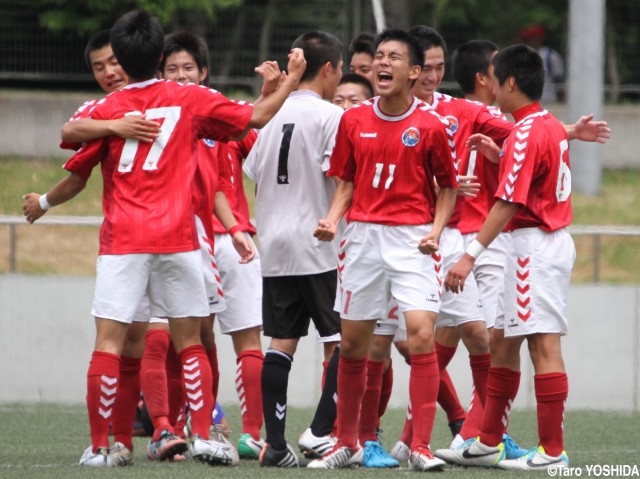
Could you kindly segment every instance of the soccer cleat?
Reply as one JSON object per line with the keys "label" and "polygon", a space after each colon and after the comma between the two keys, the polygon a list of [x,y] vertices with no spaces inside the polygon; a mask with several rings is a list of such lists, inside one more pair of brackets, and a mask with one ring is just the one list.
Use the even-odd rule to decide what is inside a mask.
{"label": "soccer cleat", "polygon": [[505,433],[503,436],[503,440],[505,452],[505,460],[511,460],[518,459],[523,456],[529,454],[530,450],[525,449],[520,447],[512,437]]}
{"label": "soccer cleat", "polygon": [[274,448],[267,443],[265,443],[259,458],[260,466],[265,467],[284,467],[293,468],[306,467],[307,463],[296,455],[293,449],[287,444],[285,449],[281,450],[278,450]]}
{"label": "soccer cleat", "polygon": [[365,443],[363,461],[363,467],[372,468],[392,468],[399,467],[399,462],[388,453],[378,441],[366,441]]}
{"label": "soccer cleat", "polygon": [[171,460],[175,455],[184,453],[188,448],[187,442],[166,430],[161,433],[160,438],[156,441],[151,440],[146,448],[147,455],[150,460],[159,460],[157,461]]}
{"label": "soccer cleat", "polygon": [[313,434],[310,428],[307,428],[299,438],[298,443],[300,452],[304,454],[305,458],[321,458],[326,454],[333,449],[336,443],[336,439],[330,435],[318,437]]}
{"label": "soccer cleat", "polygon": [[132,451],[128,448],[121,442],[115,442],[113,447],[110,449],[109,456],[114,465],[120,467],[129,465],[133,465],[134,461],[134,457]]}
{"label": "soccer cleat", "polygon": [[450,429],[451,433],[454,438],[459,434],[462,428],[464,421],[464,419],[462,419],[457,421],[451,422],[448,425]]}
{"label": "soccer cleat", "polygon": [[547,471],[551,468],[556,469],[569,467],[569,460],[565,450],[558,456],[548,456],[542,446],[538,446],[519,458],[515,459],[500,461],[497,466],[499,469],[534,471]]}
{"label": "soccer cleat", "polygon": [[259,459],[260,455],[265,443],[263,439],[255,440],[248,432],[239,436],[237,451],[240,458],[249,459]]}
{"label": "soccer cleat", "polygon": [[191,455],[195,461],[208,464],[212,466],[217,465],[231,465],[232,461],[232,458],[228,450],[227,446],[214,440],[204,440],[198,434],[191,436],[189,448]]}
{"label": "soccer cleat", "polygon": [[460,434],[457,434],[453,439],[449,447],[449,449],[455,449],[462,445],[464,442],[464,440]]}
{"label": "soccer cleat", "polygon": [[468,448],[471,444],[477,440],[477,438],[471,438],[466,441],[462,441],[462,437],[458,435],[456,438],[460,438],[460,442],[454,445],[453,443],[457,442],[455,438],[451,445],[448,449],[439,449],[434,452],[435,456],[449,463],[455,460],[458,454],[458,451]]}
{"label": "soccer cleat", "polygon": [[92,446],[89,446],[83,453],[80,459],[79,464],[83,466],[94,467],[113,467],[116,465],[112,460],[109,455],[109,448],[98,448],[94,454]]}
{"label": "soccer cleat", "polygon": [[229,465],[234,466],[239,465],[239,455],[236,449],[224,434],[224,428],[221,424],[217,424],[210,427],[210,439],[226,446],[227,450],[226,450],[230,457],[231,461]]}
{"label": "soccer cleat", "polygon": [[409,465],[412,470],[419,471],[434,471],[443,470],[445,466],[445,461],[435,457],[428,448],[420,447],[413,451],[412,450],[409,460]]}
{"label": "soccer cleat", "polygon": [[436,456],[444,460],[449,463],[464,466],[493,467],[499,462],[503,460],[505,455],[504,450],[504,445],[502,442],[495,447],[488,446],[483,444],[475,437],[464,442],[461,446],[456,449],[443,449],[436,451]]}
{"label": "soccer cleat", "polygon": [[358,445],[356,448],[349,448],[345,446],[338,447],[337,445],[323,457],[310,462],[307,468],[324,469],[331,469],[351,467],[356,467],[362,465],[364,457],[364,449]]}
{"label": "soccer cleat", "polygon": [[396,443],[390,452],[390,455],[400,463],[408,462],[411,452],[409,447],[405,443],[401,441],[397,441]]}

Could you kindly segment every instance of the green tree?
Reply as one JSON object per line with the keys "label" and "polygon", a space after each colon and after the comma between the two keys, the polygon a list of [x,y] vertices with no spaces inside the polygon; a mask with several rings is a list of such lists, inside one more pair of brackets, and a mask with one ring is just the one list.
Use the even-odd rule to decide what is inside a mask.
{"label": "green tree", "polygon": [[139,9],[148,11],[156,15],[164,25],[170,25],[178,18],[182,21],[203,19],[214,20],[218,11],[225,8],[238,5],[241,0],[114,0],[110,1],[100,0],[67,0],[63,2],[56,0],[36,0],[40,9],[40,21],[43,26],[52,32],[68,34],[85,37],[101,29],[110,27],[120,16],[130,10]]}

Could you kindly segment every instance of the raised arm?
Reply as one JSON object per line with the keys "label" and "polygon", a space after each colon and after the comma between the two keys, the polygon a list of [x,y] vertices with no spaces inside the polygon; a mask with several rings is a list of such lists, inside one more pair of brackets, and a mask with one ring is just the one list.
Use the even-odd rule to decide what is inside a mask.
{"label": "raised arm", "polygon": [[594,116],[592,113],[591,115],[581,116],[575,124],[571,125],[563,125],[570,141],[575,139],[587,142],[597,142],[603,144],[610,138],[611,131],[608,127],[606,121],[593,121]]}
{"label": "raised arm", "polygon": [[255,105],[249,124],[249,128],[261,128],[267,124],[270,119],[274,116],[281,107],[291,92],[297,89],[298,84],[306,68],[306,63],[302,49],[298,48],[294,48],[289,55],[288,74],[286,78],[274,92],[263,98],[259,103]]}

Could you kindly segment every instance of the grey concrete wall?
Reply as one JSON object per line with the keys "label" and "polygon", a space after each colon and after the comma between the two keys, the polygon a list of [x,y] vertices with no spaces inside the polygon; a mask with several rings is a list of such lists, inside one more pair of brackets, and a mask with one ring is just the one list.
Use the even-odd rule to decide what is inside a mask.
{"label": "grey concrete wall", "polygon": [[[58,148],[60,128],[84,101],[96,97],[85,93],[17,92],[2,89],[0,96],[0,155],[39,156],[69,156],[69,152],[64,152]],[[640,168],[640,136],[636,133],[640,125],[640,106],[605,106],[604,117],[614,131],[612,138],[603,150],[603,165],[607,168]],[[577,118],[566,118],[567,112],[565,106],[549,106],[550,111],[563,121],[574,122]]]}
{"label": "grey concrete wall", "polygon": [[[84,401],[86,372],[94,340],[93,318],[89,315],[94,285],[94,278],[0,275],[0,401],[43,401],[80,403]],[[568,408],[640,410],[640,286],[590,286],[580,285],[571,287],[568,309],[570,332],[562,341],[570,385]],[[289,404],[293,406],[313,406],[318,401],[321,376],[322,351],[311,335],[300,343],[291,372],[289,390]],[[220,403],[229,404],[237,401],[234,385],[235,357],[230,339],[218,333],[218,352],[221,370]],[[449,369],[463,403],[467,402],[471,392],[471,379],[466,352],[460,347]],[[405,407],[407,403],[409,369],[394,351],[394,390],[390,403],[391,407]],[[523,378],[515,407],[533,407],[535,403],[531,365],[523,348]]]}

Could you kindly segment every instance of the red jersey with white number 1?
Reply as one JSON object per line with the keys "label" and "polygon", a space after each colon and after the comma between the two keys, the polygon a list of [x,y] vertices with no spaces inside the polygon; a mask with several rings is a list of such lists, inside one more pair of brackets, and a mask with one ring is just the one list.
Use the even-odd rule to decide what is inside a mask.
{"label": "red jersey with white number 1", "polygon": [[355,187],[351,206],[347,214],[347,221],[369,222],[392,226],[426,224],[433,221],[435,205],[434,175],[441,187],[457,187],[454,144],[447,122],[422,101],[415,99],[407,112],[398,116],[385,115],[378,107],[379,98],[374,98],[352,108],[344,113],[339,126],[328,175],[354,182]]}
{"label": "red jersey with white number 1", "polygon": [[[466,142],[470,135],[477,133],[481,133],[490,137],[498,144],[502,144],[513,128],[513,124],[501,115],[495,115],[493,110],[481,103],[464,99],[454,98],[436,91],[432,105],[433,109],[448,121],[454,138],[458,161],[456,168],[459,175],[469,175],[469,166],[470,152],[466,146]],[[455,209],[448,224],[449,227],[458,228],[464,233],[467,225],[462,223],[469,221],[469,217],[463,219],[463,212],[465,208],[465,203],[469,198],[458,196]],[[478,181],[482,184],[477,198],[485,198],[488,185],[484,184],[483,178],[478,175]],[[495,175],[491,192],[492,198],[497,186],[497,176],[498,170],[497,165],[492,171]],[[480,227],[484,221],[480,219],[479,223]],[[477,165],[481,168],[485,165]]]}
{"label": "red jersey with white number 1", "polygon": [[192,84],[182,85],[168,81],[151,80],[130,85],[119,91],[110,94],[95,107],[91,114],[94,119],[116,119],[132,113],[145,114],[147,119],[161,122],[160,135],[153,143],[145,143],[113,137],[108,137],[88,143],[65,164],[66,169],[87,179],[92,168],[102,161],[104,219],[100,235],[100,254],[163,253],[174,253],[194,250],[199,248],[195,224],[193,191],[201,137],[225,140],[241,135],[248,125],[253,109],[252,105],[233,102],[214,90]]}
{"label": "red jersey with white number 1", "polygon": [[517,124],[503,146],[504,155],[500,164],[500,184],[495,196],[505,201],[522,205],[513,217],[508,228],[515,229],[536,227],[548,231],[555,231],[569,225],[572,219],[571,198],[571,177],[568,138],[563,126],[558,120],[541,107],[539,103],[534,103],[512,113]]}

